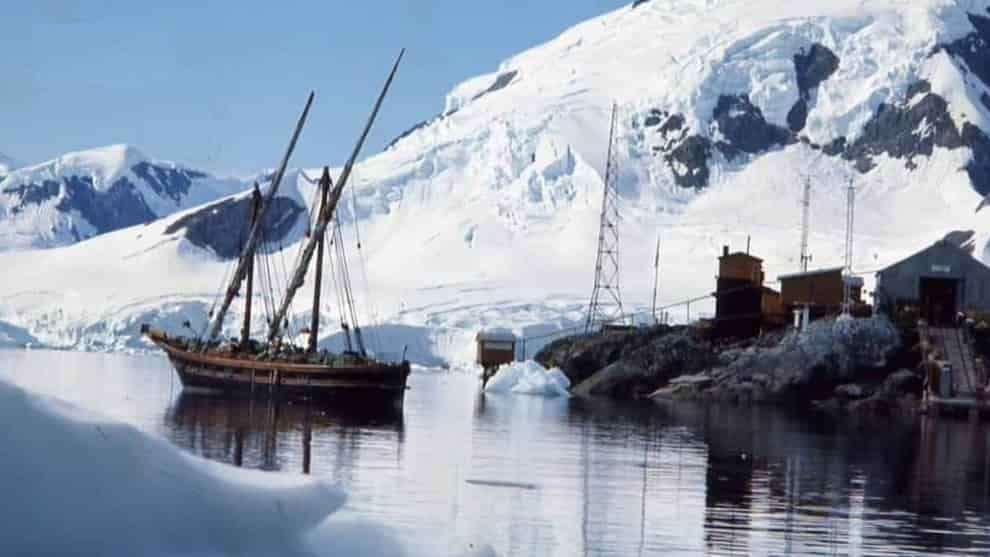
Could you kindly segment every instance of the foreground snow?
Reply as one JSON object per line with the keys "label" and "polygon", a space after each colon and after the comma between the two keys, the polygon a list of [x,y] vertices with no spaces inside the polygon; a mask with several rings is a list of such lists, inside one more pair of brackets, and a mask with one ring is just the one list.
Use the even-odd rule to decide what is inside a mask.
{"label": "foreground snow", "polygon": [[508,393],[554,397],[559,396],[569,396],[570,382],[564,373],[558,368],[548,370],[535,361],[524,361],[502,366],[488,382],[485,388],[485,392],[500,393]]}
{"label": "foreground snow", "polygon": [[[424,549],[401,542],[386,526],[346,519],[337,514],[347,499],[341,490],[309,478],[239,469],[187,455],[164,441],[125,425],[104,420],[61,402],[42,399],[0,380],[0,437],[4,440],[0,463],[0,490],[6,501],[0,513],[0,555],[207,556],[303,556],[410,555]],[[491,555],[491,550],[482,547],[469,555]]]}

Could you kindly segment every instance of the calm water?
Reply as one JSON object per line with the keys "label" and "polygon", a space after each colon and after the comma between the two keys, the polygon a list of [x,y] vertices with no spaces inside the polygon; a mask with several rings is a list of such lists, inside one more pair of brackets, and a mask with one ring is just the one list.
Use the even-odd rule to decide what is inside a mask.
{"label": "calm water", "polygon": [[822,419],[799,419],[769,408],[621,405],[503,395],[479,395],[476,378],[454,373],[413,373],[403,415],[384,417],[339,414],[305,405],[253,403],[184,394],[166,361],[157,357],[41,352],[0,352],[0,373],[30,390],[70,400],[167,438],[182,449],[215,460],[282,473],[309,472],[342,485],[351,493],[350,508],[357,515],[385,521],[412,537],[483,539],[501,555],[819,554],[842,555],[990,554],[990,428],[962,421],[929,421],[907,426],[834,424]]}

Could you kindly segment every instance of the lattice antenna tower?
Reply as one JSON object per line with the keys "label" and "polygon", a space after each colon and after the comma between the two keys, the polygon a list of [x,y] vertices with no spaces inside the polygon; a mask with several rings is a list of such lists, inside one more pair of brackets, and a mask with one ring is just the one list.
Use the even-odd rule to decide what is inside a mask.
{"label": "lattice antenna tower", "polygon": [[[846,275],[851,278],[853,273],[854,228],[856,193],[854,179],[850,178],[847,194],[846,232],[845,239],[845,259],[844,266]],[[848,281],[844,281],[844,311],[848,312],[850,307],[851,299],[851,288]]]}
{"label": "lattice antenna tower", "polygon": [[802,210],[801,233],[800,256],[800,268],[801,272],[807,272],[812,257],[809,252],[810,213],[811,201],[811,181],[810,176],[805,176],[801,206]]}
{"label": "lattice antenna tower", "polygon": [[613,104],[612,109],[608,151],[604,183],[604,189],[600,217],[600,227],[596,261],[594,286],[587,317],[585,331],[590,334],[597,327],[621,320],[624,316],[620,288],[619,259],[618,204],[619,196],[617,184],[617,155],[615,146],[617,121],[617,106]]}

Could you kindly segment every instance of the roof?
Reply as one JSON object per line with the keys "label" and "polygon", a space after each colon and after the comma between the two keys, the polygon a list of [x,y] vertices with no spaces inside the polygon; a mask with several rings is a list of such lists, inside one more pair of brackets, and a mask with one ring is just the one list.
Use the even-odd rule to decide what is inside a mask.
{"label": "roof", "polygon": [[810,271],[780,275],[778,277],[778,281],[821,275],[829,274],[838,272],[841,274],[845,267],[834,267],[832,268],[827,268]]}
{"label": "roof", "polygon": [[479,332],[476,338],[478,341],[501,342],[516,342],[517,338],[509,329],[492,329],[490,330],[484,330]]}
{"label": "roof", "polygon": [[902,265],[911,260],[927,252],[937,249],[946,249],[956,251],[966,255],[971,262],[975,263],[990,273],[990,268],[985,264],[963,248],[953,243],[942,239],[925,248],[914,253],[876,272],[877,276],[889,270]]}
{"label": "roof", "polygon": [[844,282],[851,287],[856,288],[861,288],[866,284],[863,278],[859,276],[850,275],[846,275],[844,278]]}
{"label": "roof", "polygon": [[763,259],[744,252],[735,252],[727,255],[723,255],[719,257],[720,260],[728,258],[733,258],[737,257],[746,258],[763,263]]}

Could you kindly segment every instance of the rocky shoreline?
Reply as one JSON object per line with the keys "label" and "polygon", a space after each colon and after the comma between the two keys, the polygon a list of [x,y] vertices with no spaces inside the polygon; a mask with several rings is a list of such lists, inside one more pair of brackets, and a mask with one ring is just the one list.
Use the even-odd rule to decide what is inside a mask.
{"label": "rocky shoreline", "polygon": [[703,331],[694,328],[659,326],[642,330],[612,331],[596,335],[564,338],[549,345],[534,357],[541,365],[560,368],[573,383],[572,394],[584,397],[601,396],[620,399],[649,398],[659,402],[708,401],[744,404],[775,404],[838,413],[867,413],[871,414],[914,413],[920,408],[922,378],[915,370],[914,340],[883,315],[866,318],[838,317],[816,321],[803,331],[789,330],[770,333],[753,340],[731,344],[719,344],[705,340]]}

